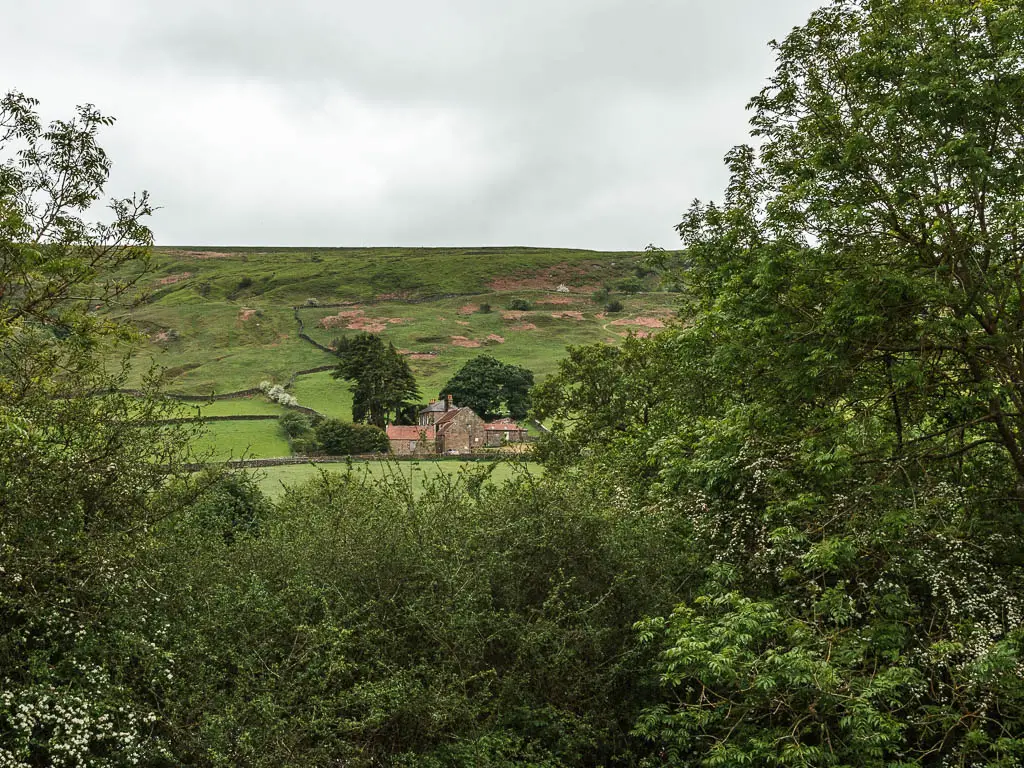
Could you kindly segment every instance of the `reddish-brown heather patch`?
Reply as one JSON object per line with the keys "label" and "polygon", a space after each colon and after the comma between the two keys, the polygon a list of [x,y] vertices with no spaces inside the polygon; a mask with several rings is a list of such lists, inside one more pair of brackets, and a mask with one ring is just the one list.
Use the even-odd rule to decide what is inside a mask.
{"label": "reddish-brown heather patch", "polygon": [[481,342],[473,339],[469,339],[464,336],[451,336],[451,344],[452,346],[468,348],[476,348],[482,346]]}
{"label": "reddish-brown heather patch", "polygon": [[413,360],[429,360],[436,359],[437,356],[436,353],[412,353],[406,356]]}
{"label": "reddish-brown heather patch", "polygon": [[614,321],[609,325],[618,326],[624,326],[631,325],[649,328],[665,328],[664,321],[654,317],[637,317],[635,318],[625,318]]}
{"label": "reddish-brown heather patch", "polygon": [[500,344],[505,342],[505,338],[499,335],[495,334],[489,334],[486,339],[489,341],[495,342]]}
{"label": "reddish-brown heather patch", "polygon": [[396,300],[402,300],[410,298],[412,295],[411,291],[405,290],[401,291],[376,295],[376,299],[381,301]]}
{"label": "reddish-brown heather patch", "polygon": [[[586,274],[586,270],[563,262],[548,268],[542,269],[532,273],[493,279],[487,284],[490,289],[496,291],[507,291],[527,289],[553,290],[560,284],[570,285],[575,280]],[[585,290],[583,286],[576,286],[575,291]]]}
{"label": "reddish-brown heather patch", "polygon": [[228,258],[239,255],[225,252],[209,251],[175,250],[169,250],[167,253],[188,258],[192,258],[201,260],[205,259]]}
{"label": "reddish-brown heather patch", "polygon": [[388,324],[385,319],[378,319],[357,317],[351,320],[346,326],[347,329],[352,330],[363,331],[373,333],[379,333],[386,330]]}
{"label": "reddish-brown heather patch", "polygon": [[570,305],[576,302],[574,299],[566,297],[551,297],[536,302],[536,304],[541,306],[560,305]]}
{"label": "reddish-brown heather patch", "polygon": [[477,306],[470,304],[461,306],[458,310],[458,314],[463,315],[470,315],[477,311]]}
{"label": "reddish-brown heather patch", "polygon": [[167,276],[158,280],[157,284],[162,286],[171,285],[192,277],[194,273],[188,272],[182,272],[184,273],[175,274]]}

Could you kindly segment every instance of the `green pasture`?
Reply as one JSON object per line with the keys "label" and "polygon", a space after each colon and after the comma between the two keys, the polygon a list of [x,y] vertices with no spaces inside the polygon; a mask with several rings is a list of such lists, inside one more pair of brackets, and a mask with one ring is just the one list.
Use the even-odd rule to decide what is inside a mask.
{"label": "green pasture", "polygon": [[197,414],[205,417],[243,415],[268,415],[281,416],[288,412],[287,408],[269,401],[264,396],[254,396],[215,401],[207,403],[187,403]]}
{"label": "green pasture", "polygon": [[261,420],[259,421],[224,421],[207,423],[205,431],[195,440],[194,449],[198,457],[216,461],[245,458],[274,458],[291,456],[291,451],[278,420]]}
{"label": "green pasture", "polygon": [[289,390],[297,399],[300,405],[311,408],[329,417],[351,422],[352,414],[352,397],[348,382],[332,378],[329,371],[297,377],[295,383]]}
{"label": "green pasture", "polygon": [[[253,472],[260,487],[270,498],[277,498],[284,494],[287,488],[320,477],[323,473],[336,474],[352,471],[362,481],[373,483],[397,480],[410,483],[414,494],[421,494],[428,479],[447,477],[459,482],[467,473],[481,471],[489,465],[484,462],[446,461],[388,461],[354,462],[350,465],[342,464],[295,465],[265,468]],[[488,476],[490,482],[501,483],[521,473],[539,476],[543,471],[539,464],[528,462],[501,462],[495,465]]]}

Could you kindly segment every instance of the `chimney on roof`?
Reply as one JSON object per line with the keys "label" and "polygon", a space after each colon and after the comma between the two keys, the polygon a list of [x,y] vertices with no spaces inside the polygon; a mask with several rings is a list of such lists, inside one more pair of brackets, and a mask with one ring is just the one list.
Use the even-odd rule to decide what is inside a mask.
{"label": "chimney on roof", "polygon": [[449,410],[453,408],[453,395],[449,394],[447,396],[445,411]]}

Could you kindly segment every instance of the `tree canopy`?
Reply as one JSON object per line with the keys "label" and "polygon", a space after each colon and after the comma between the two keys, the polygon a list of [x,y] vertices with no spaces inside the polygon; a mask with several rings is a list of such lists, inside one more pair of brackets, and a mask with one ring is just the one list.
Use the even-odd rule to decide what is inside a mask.
{"label": "tree canopy", "polygon": [[[619,424],[618,433],[589,444],[582,461],[607,472],[641,502],[675,510],[690,522],[698,589],[671,613],[638,623],[642,639],[660,652],[656,670],[665,695],[642,716],[637,731],[684,764],[801,766],[926,764],[1009,765],[1024,751],[1024,690],[1018,670],[1024,657],[1022,439],[1024,424],[1024,256],[1020,247],[1024,205],[1022,12],[1016,2],[863,1],[831,3],[777,46],[778,70],[753,103],[753,132],[760,148],[740,147],[729,153],[730,182],[722,204],[694,204],[678,228],[686,250],[678,278],[689,292],[684,324],[643,345],[650,389],[664,393],[646,432],[597,392],[595,382],[615,361],[594,351],[576,351],[538,394],[538,404],[561,416],[550,440],[573,434],[572,422]],[[631,487],[625,467],[646,468]],[[625,394],[642,390],[626,373]]]}
{"label": "tree canopy", "polygon": [[381,428],[419,398],[419,390],[406,360],[397,352],[392,344],[385,345],[382,339],[374,334],[364,332],[337,340],[335,346],[340,361],[331,376],[351,381],[350,388],[353,394],[352,416],[355,423],[365,422]]}
{"label": "tree canopy", "polygon": [[530,391],[534,382],[533,372],[521,366],[504,363],[489,355],[478,355],[466,363],[448,382],[439,394],[443,398],[450,394],[458,405],[468,407],[485,419],[496,418],[505,410],[513,418],[524,419],[530,409]]}

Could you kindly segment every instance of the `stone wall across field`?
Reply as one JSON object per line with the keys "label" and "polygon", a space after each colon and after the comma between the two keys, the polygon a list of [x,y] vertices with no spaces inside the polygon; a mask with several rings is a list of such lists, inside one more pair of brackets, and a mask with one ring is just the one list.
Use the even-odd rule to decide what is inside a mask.
{"label": "stone wall across field", "polygon": [[425,461],[486,462],[501,459],[523,458],[522,454],[505,454],[497,456],[493,453],[478,454],[465,454],[455,457],[397,456],[393,454],[368,454],[345,456],[332,456],[286,457],[233,460],[222,462],[197,463],[184,465],[185,471],[198,471],[210,466],[223,466],[233,469],[254,469],[279,466],[314,464],[342,464],[350,462],[383,461]]}

